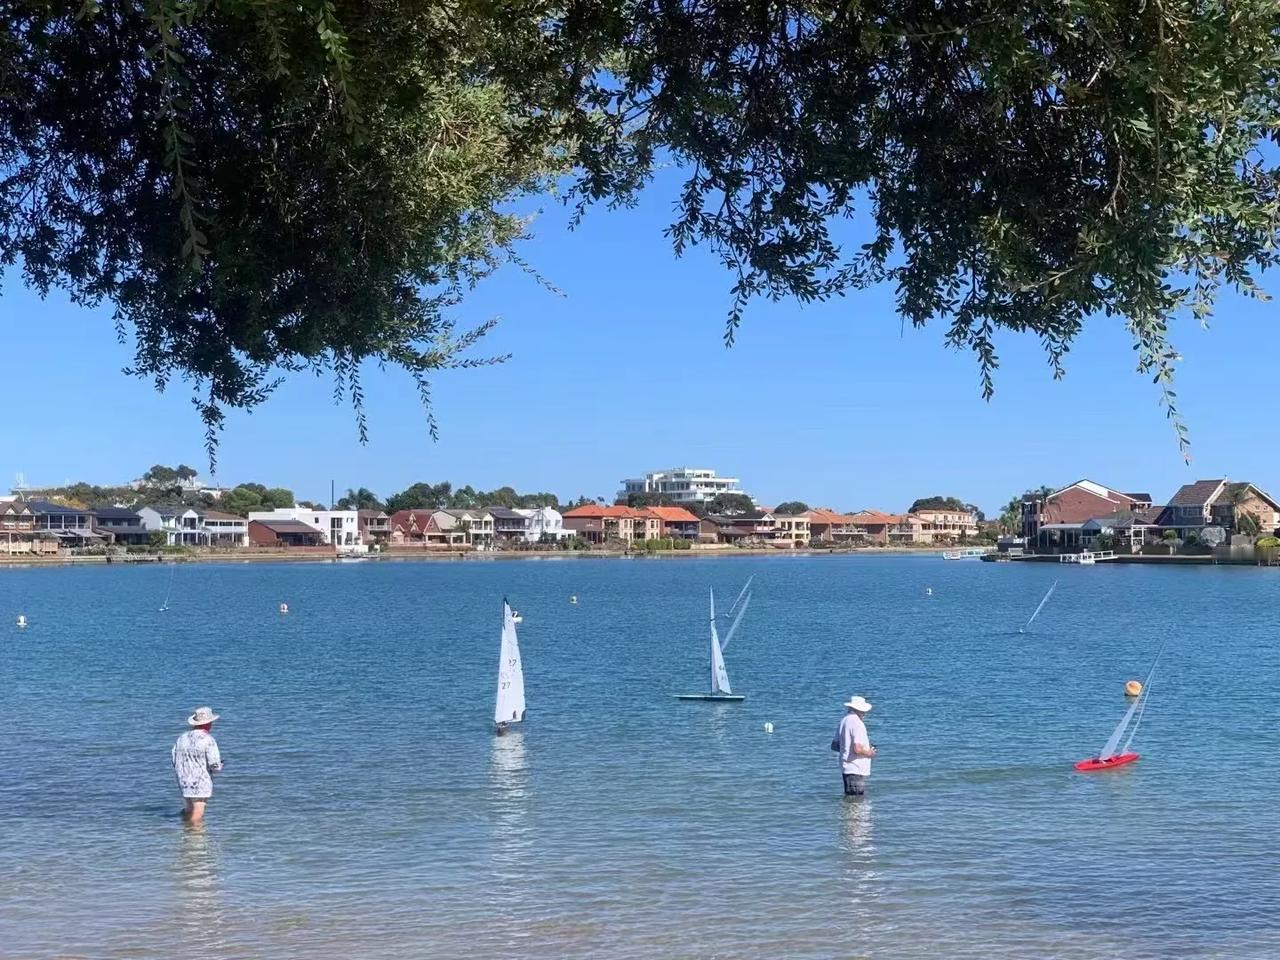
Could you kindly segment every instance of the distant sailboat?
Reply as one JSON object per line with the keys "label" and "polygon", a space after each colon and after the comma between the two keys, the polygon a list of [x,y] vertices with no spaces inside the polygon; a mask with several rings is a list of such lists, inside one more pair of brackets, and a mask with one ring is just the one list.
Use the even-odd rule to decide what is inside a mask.
{"label": "distant sailboat", "polygon": [[[1140,695],[1134,698],[1128,709],[1114,730],[1098,756],[1077,762],[1074,769],[1085,772],[1105,770],[1137,761],[1141,756],[1137,753],[1129,750],[1143,717],[1149,697],[1152,680],[1166,641],[1158,653]],[[1124,745],[1119,745],[1124,738]]]}
{"label": "distant sailboat", "polygon": [[171,574],[168,582],[164,599],[158,612],[166,612],[169,608],[169,602],[177,565],[176,562],[171,564]]}
{"label": "distant sailboat", "polygon": [[1029,629],[1041,611],[1056,588],[1059,581],[1055,580],[1048,590],[1023,628],[1018,631],[1022,633]]}
{"label": "distant sailboat", "polygon": [[742,702],[746,696],[733,693],[728,678],[723,653],[737,631],[751,599],[751,595],[748,591],[750,578],[729,612],[738,607],[738,612],[723,642],[720,641],[716,624],[714,590],[710,590],[710,670],[711,688],[709,693],[677,695],[677,699],[686,700]]}
{"label": "distant sailboat", "polygon": [[496,731],[501,735],[509,724],[523,721],[526,711],[525,694],[521,659],[515,625],[520,621],[504,597],[503,606],[503,619],[494,720]]}

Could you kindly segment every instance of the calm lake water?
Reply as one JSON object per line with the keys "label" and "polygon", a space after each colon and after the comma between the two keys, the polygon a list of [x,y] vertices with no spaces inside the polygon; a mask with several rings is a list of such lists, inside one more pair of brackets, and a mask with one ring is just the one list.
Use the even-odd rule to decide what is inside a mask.
{"label": "calm lake water", "polygon": [[[168,611],[160,613],[170,568],[0,569],[0,956],[7,958],[690,958],[1273,958],[1280,955],[1278,571],[1250,569],[994,565],[914,557],[772,558],[179,566]],[[216,731],[226,763],[203,831],[184,828],[167,755],[191,708],[208,702],[224,716]],[[754,573],[754,602],[726,657],[740,706],[677,702],[672,695],[706,688],[706,588],[726,606]],[[495,739],[490,726],[504,593],[518,610],[530,715],[517,734]],[[850,693],[875,703],[868,726],[879,751],[867,800],[845,802],[829,741]],[[1071,763],[1097,751],[1125,710],[1122,682],[1145,673],[1168,638],[1132,766],[1103,774],[1076,774]],[[1030,633],[1016,632],[1055,577],[1062,581]]]}

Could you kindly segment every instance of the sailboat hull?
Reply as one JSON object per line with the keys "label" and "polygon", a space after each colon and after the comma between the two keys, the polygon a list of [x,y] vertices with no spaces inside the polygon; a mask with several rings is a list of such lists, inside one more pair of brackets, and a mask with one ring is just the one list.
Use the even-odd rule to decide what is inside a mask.
{"label": "sailboat hull", "polygon": [[676,695],[676,699],[688,701],[707,701],[730,702],[741,702],[745,700],[745,695],[714,693],[699,693],[697,694],[688,694]]}
{"label": "sailboat hull", "polygon": [[1128,752],[1113,756],[1105,760],[1098,758],[1092,758],[1080,761],[1074,765],[1076,770],[1084,772],[1093,772],[1111,769],[1132,763],[1140,759],[1140,755],[1133,752]]}

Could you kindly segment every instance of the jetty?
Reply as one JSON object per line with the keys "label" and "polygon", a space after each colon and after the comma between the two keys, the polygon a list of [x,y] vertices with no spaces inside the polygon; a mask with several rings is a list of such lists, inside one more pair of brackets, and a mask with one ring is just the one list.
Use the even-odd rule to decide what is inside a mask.
{"label": "jetty", "polygon": [[945,560],[976,559],[981,558],[996,551],[994,547],[970,547],[944,551],[942,555]]}
{"label": "jetty", "polygon": [[1086,551],[1079,553],[1060,554],[1058,559],[1060,563],[1070,563],[1088,565],[1103,561],[1114,560],[1118,557],[1113,550],[1103,550],[1099,551]]}

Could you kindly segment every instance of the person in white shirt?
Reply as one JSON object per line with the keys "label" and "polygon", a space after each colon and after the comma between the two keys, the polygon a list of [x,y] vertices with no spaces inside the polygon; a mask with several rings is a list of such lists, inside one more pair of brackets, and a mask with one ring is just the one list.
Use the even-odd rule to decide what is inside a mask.
{"label": "person in white shirt", "polygon": [[841,763],[844,791],[845,796],[862,796],[865,792],[867,779],[871,770],[871,760],[876,754],[876,749],[870,744],[864,720],[873,706],[861,696],[855,696],[843,704],[847,712],[841,720],[833,746],[838,751]]}
{"label": "person in white shirt", "polygon": [[188,719],[187,723],[192,728],[178,738],[171,752],[171,756],[176,778],[184,799],[183,817],[193,824],[203,820],[206,805],[212,794],[212,774],[222,770],[223,765],[217,743],[211,733],[212,724],[220,718],[208,707],[199,707]]}

